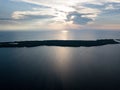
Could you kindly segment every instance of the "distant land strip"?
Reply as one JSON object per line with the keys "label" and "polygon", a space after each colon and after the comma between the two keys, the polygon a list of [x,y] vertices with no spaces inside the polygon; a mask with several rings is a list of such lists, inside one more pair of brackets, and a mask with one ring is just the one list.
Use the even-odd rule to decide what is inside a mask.
{"label": "distant land strip", "polygon": [[54,46],[69,47],[87,47],[100,46],[112,44],[120,44],[120,39],[103,39],[99,40],[50,40],[36,41],[20,41],[6,42],[0,42],[0,48],[14,48],[25,47],[29,47],[44,46]]}

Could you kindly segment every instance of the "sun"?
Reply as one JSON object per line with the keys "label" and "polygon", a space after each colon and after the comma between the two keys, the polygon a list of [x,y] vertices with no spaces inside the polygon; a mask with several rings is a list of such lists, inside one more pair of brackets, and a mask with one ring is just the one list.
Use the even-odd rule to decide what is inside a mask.
{"label": "sun", "polygon": [[60,31],[63,33],[67,33],[69,31],[65,30]]}

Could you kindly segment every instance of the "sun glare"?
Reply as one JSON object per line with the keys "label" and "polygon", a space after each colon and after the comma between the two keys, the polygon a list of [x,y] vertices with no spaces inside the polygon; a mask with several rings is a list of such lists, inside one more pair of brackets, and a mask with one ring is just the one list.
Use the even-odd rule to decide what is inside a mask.
{"label": "sun glare", "polygon": [[69,31],[66,30],[64,30],[60,32],[64,33],[67,33]]}

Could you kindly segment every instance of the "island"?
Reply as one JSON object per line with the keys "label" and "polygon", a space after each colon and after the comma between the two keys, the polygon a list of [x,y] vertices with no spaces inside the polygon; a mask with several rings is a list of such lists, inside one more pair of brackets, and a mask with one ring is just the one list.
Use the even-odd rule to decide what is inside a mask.
{"label": "island", "polygon": [[114,39],[116,40],[112,39],[102,39],[100,40],[50,40],[36,41],[20,41],[6,42],[0,42],[0,48],[6,48],[19,47],[17,48],[22,47],[29,47],[44,46],[55,46],[70,47],[88,47],[99,46],[111,44],[120,44],[119,39]]}

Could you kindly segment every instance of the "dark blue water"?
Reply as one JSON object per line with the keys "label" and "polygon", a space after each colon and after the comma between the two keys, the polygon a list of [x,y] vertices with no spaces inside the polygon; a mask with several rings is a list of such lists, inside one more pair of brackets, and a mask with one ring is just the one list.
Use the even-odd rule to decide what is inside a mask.
{"label": "dark blue water", "polygon": [[[45,47],[24,48],[0,48],[0,90],[11,90],[9,89],[16,90],[119,90],[120,88],[120,45],[105,45],[107,46],[91,47],[81,47],[77,48],[65,47],[50,47],[44,46]],[[113,38],[111,39],[120,38],[120,32],[118,31],[74,31],[64,32],[58,31],[34,32],[30,31],[32,32],[0,32],[0,41],[6,41],[23,40],[21,41],[28,40],[44,40],[53,39],[66,40],[70,39],[75,40],[87,40]]]}

